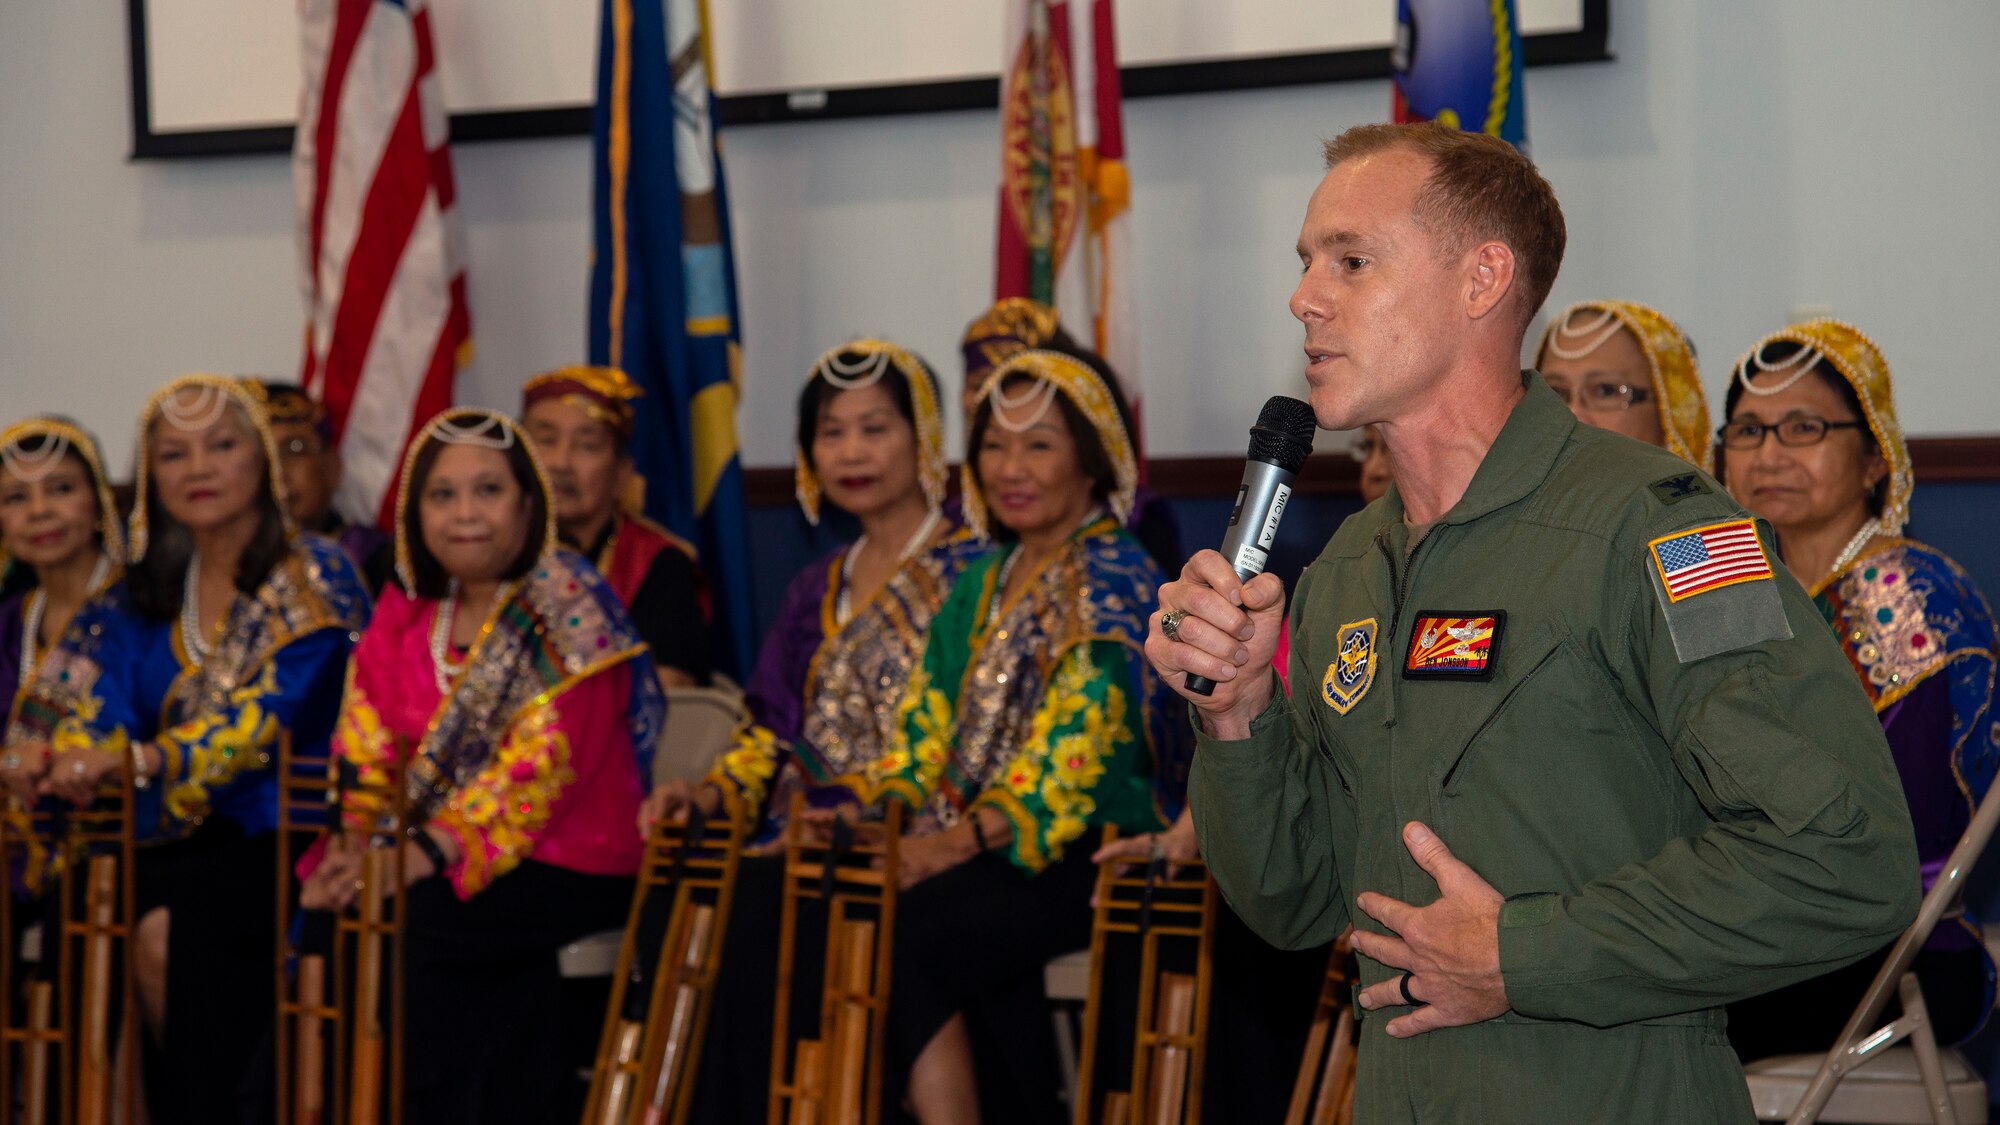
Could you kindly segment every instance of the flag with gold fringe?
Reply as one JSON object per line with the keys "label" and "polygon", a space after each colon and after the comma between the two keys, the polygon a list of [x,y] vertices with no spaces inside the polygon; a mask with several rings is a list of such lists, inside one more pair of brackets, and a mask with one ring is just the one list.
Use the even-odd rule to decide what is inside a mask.
{"label": "flag with gold fringe", "polygon": [[1393,85],[1393,120],[1400,122],[1434,120],[1457,128],[1494,135],[1527,152],[1524,65],[1516,0],[1398,0],[1397,39],[1392,53]]}
{"label": "flag with gold fringe", "polygon": [[719,666],[741,677],[753,650],[745,504],[736,423],[739,388],[739,326],[726,192],[715,123],[707,12],[704,0],[603,0],[594,125],[594,240],[589,313],[590,361],[624,369],[646,394],[636,402],[632,457],[646,481],[648,515],[700,547],[702,567],[713,585]]}
{"label": "flag with gold fringe", "polygon": [[1137,417],[1140,397],[1139,366],[1131,274],[1130,181],[1125,155],[1113,0],[1009,0],[1001,79],[1002,158],[997,247],[996,297],[1025,296],[1058,308],[1066,329],[1110,362]]}

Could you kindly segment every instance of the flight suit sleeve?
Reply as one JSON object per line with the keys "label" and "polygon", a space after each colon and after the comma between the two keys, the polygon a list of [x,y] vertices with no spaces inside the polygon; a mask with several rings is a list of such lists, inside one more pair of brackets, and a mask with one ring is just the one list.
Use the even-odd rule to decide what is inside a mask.
{"label": "flight suit sleeve", "polygon": [[[1276,683],[1272,703],[1251,723],[1249,738],[1223,741],[1206,735],[1196,714],[1197,743],[1189,780],[1189,800],[1201,853],[1229,904],[1252,930],[1279,948],[1300,949],[1330,942],[1350,921],[1332,843],[1342,822],[1352,837],[1351,812],[1332,768],[1319,748],[1311,712],[1316,696],[1309,694],[1295,704]],[[1290,679],[1302,688],[1316,682],[1304,669],[1306,648],[1298,621],[1309,608],[1310,568],[1296,591]]]}
{"label": "flight suit sleeve", "polygon": [[[1675,839],[1650,861],[1621,868],[1571,894],[1523,894],[1508,899],[1499,917],[1501,966],[1511,1006],[1525,1015],[1605,1026],[1728,1003],[1826,973],[1883,947],[1914,919],[1920,896],[1912,822],[1880,724],[1818,610],[1779,562],[1769,528],[1758,521],[1756,532],[1774,575],[1672,602],[1643,552],[1628,552],[1627,580],[1607,583],[1604,647],[1636,711],[1651,717],[1678,771],[1711,819],[1704,831]],[[1719,653],[1708,633],[1695,631],[1686,604],[1729,594],[1731,629],[1760,617],[1771,623]],[[1690,512],[1650,531],[1669,535],[1692,524]]]}

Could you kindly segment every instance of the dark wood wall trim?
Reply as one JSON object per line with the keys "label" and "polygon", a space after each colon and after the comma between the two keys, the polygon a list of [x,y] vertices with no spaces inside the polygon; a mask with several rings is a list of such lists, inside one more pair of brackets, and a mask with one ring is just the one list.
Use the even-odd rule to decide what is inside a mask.
{"label": "dark wood wall trim", "polygon": [[[1909,443],[1918,483],[2000,482],[2000,435],[1912,438]],[[1169,498],[1225,497],[1235,493],[1242,476],[1241,456],[1205,456],[1150,459],[1147,484],[1152,491]],[[1353,493],[1358,490],[1359,465],[1343,452],[1319,452],[1311,458],[1296,487],[1303,494]],[[794,483],[792,468],[752,468],[745,472],[747,502],[753,506],[772,506],[792,503]]]}

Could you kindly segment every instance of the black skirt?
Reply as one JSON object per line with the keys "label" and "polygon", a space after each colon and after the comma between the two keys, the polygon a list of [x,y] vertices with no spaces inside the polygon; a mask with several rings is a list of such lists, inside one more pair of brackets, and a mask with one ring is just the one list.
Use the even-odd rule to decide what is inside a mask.
{"label": "black skirt", "polygon": [[575,1122],[579,1106],[564,1104],[565,1065],[560,1036],[558,951],[567,943],[591,934],[624,926],[635,882],[631,877],[584,874],[530,860],[501,876],[469,900],[460,900],[444,878],[429,878],[410,887],[406,901],[404,1011],[405,1121],[425,1125],[486,1125],[501,1121],[535,1125]]}
{"label": "black skirt", "polygon": [[161,1042],[147,1041],[143,1059],[147,1102],[154,1125],[207,1125],[236,1119],[239,1092],[275,1007],[276,834],[268,832],[246,837],[234,821],[211,816],[186,839],[138,849],[134,869],[135,916],[142,921],[155,908],[169,911],[166,1011]]}

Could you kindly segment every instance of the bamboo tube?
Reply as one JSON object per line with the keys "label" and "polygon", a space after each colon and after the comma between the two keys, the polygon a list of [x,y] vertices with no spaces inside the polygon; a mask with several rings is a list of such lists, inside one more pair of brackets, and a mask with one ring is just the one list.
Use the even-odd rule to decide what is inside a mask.
{"label": "bamboo tube", "polygon": [[793,1096],[789,1125],[819,1125],[824,1071],[824,1055],[822,1045],[818,1040],[803,1040],[798,1043],[794,1067]]}
{"label": "bamboo tube", "polygon": [[1331,1125],[1351,1112],[1352,1088],[1355,1058],[1353,1045],[1354,1017],[1352,1006],[1343,1007],[1335,1023],[1332,1040],[1320,1078],[1319,1095],[1313,1110],[1312,1122],[1316,1125]]}
{"label": "bamboo tube", "polygon": [[362,858],[362,886],[358,903],[361,923],[357,945],[355,981],[354,1031],[349,1063],[351,1071],[348,1115],[349,1125],[377,1125],[382,1100],[383,1034],[380,1018],[380,1004],[383,982],[384,885],[389,876],[391,852],[386,848],[367,851]]}
{"label": "bamboo tube", "polygon": [[1191,1059],[1189,1047],[1167,1041],[1168,1037],[1185,1037],[1192,1032],[1196,979],[1188,974],[1164,973],[1159,980],[1160,1006],[1155,1018],[1156,1039],[1154,1049],[1156,1064],[1153,1069],[1152,1088],[1145,1107],[1147,1125],[1181,1125],[1186,1095],[1187,1077]]}
{"label": "bamboo tube", "polygon": [[54,1002],[54,982],[33,981],[28,988],[28,1040],[24,1077],[23,1122],[45,1122],[49,1120],[50,1044],[47,1037],[52,1029]]}
{"label": "bamboo tube", "polygon": [[637,1080],[632,1068],[638,1057],[644,1031],[644,1019],[637,1021],[625,1021],[620,1024],[613,1046],[613,1055],[608,1073],[607,1091],[600,1111],[596,1119],[596,1125],[622,1125],[627,1115]]}
{"label": "bamboo tube", "polygon": [[77,1057],[76,1125],[107,1125],[110,1111],[112,1059],[110,1040],[110,1006],[114,936],[110,932],[116,921],[118,880],[117,860],[110,856],[93,857],[87,871],[84,973],[82,980],[82,1040]]}
{"label": "bamboo tube", "polygon": [[841,927],[839,1004],[833,1020],[833,1036],[828,1054],[830,1068],[827,1085],[826,1116],[829,1125],[860,1125],[870,1025],[870,1009],[862,999],[870,994],[875,924],[865,920],[850,920]]}
{"label": "bamboo tube", "polygon": [[325,1067],[322,1019],[316,1010],[324,1004],[326,983],[326,958],[322,955],[310,955],[299,958],[296,985],[299,1005],[303,1010],[298,1014],[294,1042],[296,1057],[294,1072],[292,1125],[325,1125],[324,1086]]}
{"label": "bamboo tube", "polygon": [[1129,1125],[1130,1105],[1130,1095],[1124,1092],[1113,1091],[1106,1094],[1104,1104],[1101,1125]]}
{"label": "bamboo tube", "polygon": [[681,1073],[696,1021],[700,991],[691,978],[700,972],[707,959],[714,928],[715,908],[711,905],[690,903],[684,943],[677,948],[674,994],[666,1031],[659,1069],[645,1119],[646,1125],[659,1125],[664,1122],[684,1077]]}

